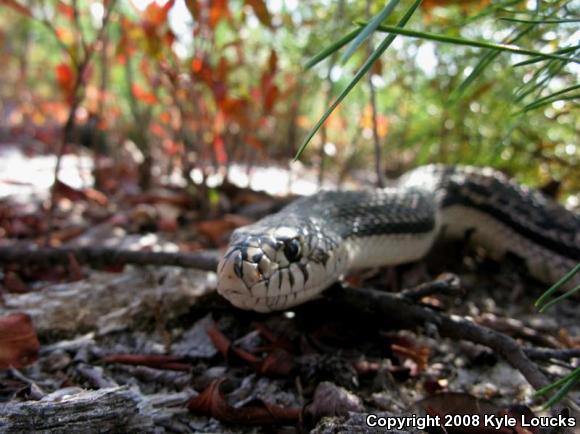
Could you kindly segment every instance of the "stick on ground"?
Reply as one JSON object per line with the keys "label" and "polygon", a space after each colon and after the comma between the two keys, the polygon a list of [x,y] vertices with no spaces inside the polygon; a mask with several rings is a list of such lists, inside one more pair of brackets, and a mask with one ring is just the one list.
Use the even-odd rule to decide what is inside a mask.
{"label": "stick on ground", "polygon": [[78,247],[40,248],[36,249],[17,247],[0,247],[0,263],[7,263],[12,262],[20,264],[30,264],[40,266],[53,266],[57,264],[69,264],[71,254],[78,261],[93,266],[104,266],[130,264],[139,265],[174,266],[210,271],[215,271],[219,260],[217,255],[205,252],[192,253],[184,252],[155,252],[122,250],[114,248],[98,247]]}

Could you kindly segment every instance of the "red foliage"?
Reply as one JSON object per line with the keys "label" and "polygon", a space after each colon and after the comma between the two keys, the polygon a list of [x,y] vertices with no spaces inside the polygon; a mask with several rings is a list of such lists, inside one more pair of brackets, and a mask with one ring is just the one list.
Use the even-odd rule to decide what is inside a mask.
{"label": "red foliage", "polygon": [[266,3],[262,0],[246,0],[246,4],[250,6],[261,23],[266,26],[272,28],[272,18],[267,8]]}
{"label": "red foliage", "polygon": [[158,102],[158,100],[156,96],[150,92],[147,91],[137,84],[132,84],[132,93],[135,98],[144,103],[148,105],[152,105]]}
{"label": "red foliage", "polygon": [[71,98],[74,91],[75,83],[75,73],[71,66],[64,62],[60,62],[55,68],[56,80],[58,84],[66,99],[68,100]]}
{"label": "red foliage", "polygon": [[29,17],[32,17],[32,13],[29,8],[21,4],[15,0],[0,0],[0,5],[8,7],[22,15]]}
{"label": "red foliage", "polygon": [[74,19],[75,11],[74,13],[74,8],[70,5],[66,4],[61,1],[60,0],[57,4],[57,9],[60,14],[64,16],[68,19],[72,21]]}
{"label": "red foliage", "polygon": [[231,15],[228,4],[228,0],[210,0],[209,3],[210,4],[208,18],[208,23],[212,31],[223,18],[227,20],[231,19]]}

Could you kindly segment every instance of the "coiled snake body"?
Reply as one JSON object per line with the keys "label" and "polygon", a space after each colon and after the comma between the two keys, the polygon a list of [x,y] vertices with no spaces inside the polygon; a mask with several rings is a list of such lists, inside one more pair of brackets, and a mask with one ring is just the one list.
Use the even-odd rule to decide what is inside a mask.
{"label": "coiled snake body", "polygon": [[571,269],[580,259],[580,216],[551,201],[538,192],[519,185],[494,170],[469,167],[433,165],[418,168],[405,174],[391,188],[361,191],[323,192],[296,200],[279,212],[248,226],[237,229],[232,235],[229,247],[218,267],[218,291],[237,307],[264,312],[283,309],[300,304],[312,298],[353,269],[410,262],[422,258],[438,238],[462,238],[470,230],[470,240],[484,247],[492,258],[501,259],[507,252],[516,255],[524,261],[531,275],[545,283],[553,283]]}

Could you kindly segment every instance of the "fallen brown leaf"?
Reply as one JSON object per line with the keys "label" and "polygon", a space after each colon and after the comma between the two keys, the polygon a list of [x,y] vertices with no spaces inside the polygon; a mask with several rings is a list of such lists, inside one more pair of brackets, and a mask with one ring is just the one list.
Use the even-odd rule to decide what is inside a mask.
{"label": "fallen brown leaf", "polygon": [[22,280],[18,274],[12,271],[8,271],[4,276],[3,283],[4,288],[9,292],[14,293],[26,293],[31,291]]}
{"label": "fallen brown leaf", "polygon": [[69,263],[68,269],[70,278],[72,281],[76,281],[80,280],[84,278],[84,274],[82,270],[82,268],[74,255],[70,254],[68,255]]}
{"label": "fallen brown leaf", "polygon": [[264,324],[260,323],[253,325],[259,333],[261,337],[270,342],[269,347],[274,348],[279,348],[284,350],[291,354],[296,352],[296,346],[292,342],[292,341],[285,336],[278,336]]}
{"label": "fallen brown leaf", "polygon": [[221,353],[225,360],[229,362],[242,361],[254,367],[258,366],[262,363],[260,358],[242,349],[236,347],[232,345],[230,340],[216,327],[209,327],[207,333],[215,347]]}
{"label": "fallen brown leaf", "polygon": [[227,237],[231,231],[239,227],[247,225],[251,223],[251,220],[241,216],[230,214],[225,214],[222,219],[203,221],[196,224],[196,230],[201,234],[208,238],[214,245],[220,245],[227,241]]}
{"label": "fallen brown leaf", "polygon": [[265,359],[260,362],[256,367],[257,371],[263,375],[270,377],[288,377],[294,370],[296,366],[294,358],[290,353],[280,348],[273,348],[271,352],[269,352]]}
{"label": "fallen brown leaf", "polygon": [[75,188],[57,179],[56,184],[56,194],[61,197],[71,200],[71,201],[88,200],[92,201],[102,206],[106,205],[108,201],[107,197],[102,193],[92,188],[80,189]]}
{"label": "fallen brown leaf", "polygon": [[401,357],[409,359],[413,361],[416,365],[416,369],[412,369],[412,375],[416,375],[421,372],[425,370],[428,366],[429,357],[430,353],[430,349],[425,346],[405,346],[397,344],[392,344],[391,349],[393,353]]}
{"label": "fallen brown leaf", "polygon": [[245,350],[232,345],[231,341],[216,327],[211,327],[206,331],[216,348],[229,363],[242,362],[250,366],[258,373],[270,377],[287,377],[290,373],[294,371],[296,365],[292,354],[282,348],[271,347],[267,349],[267,357],[261,358]]}
{"label": "fallen brown leaf", "polygon": [[212,417],[222,422],[233,424],[248,425],[294,425],[298,423],[302,409],[298,408],[286,408],[264,402],[260,400],[253,400],[241,407],[234,407],[230,406],[221,392],[220,387],[224,380],[215,380],[202,392],[188,403],[188,409],[194,414]]}
{"label": "fallen brown leaf", "polygon": [[158,204],[163,203],[172,205],[186,209],[190,209],[194,205],[192,196],[186,193],[167,191],[162,191],[158,192],[153,192],[137,194],[127,198],[128,202],[134,205],[137,204]]}
{"label": "fallen brown leaf", "polygon": [[0,317],[0,369],[6,369],[11,367],[18,368],[22,368],[31,364],[37,360],[40,345],[34,328],[30,316],[24,313],[16,313]]}

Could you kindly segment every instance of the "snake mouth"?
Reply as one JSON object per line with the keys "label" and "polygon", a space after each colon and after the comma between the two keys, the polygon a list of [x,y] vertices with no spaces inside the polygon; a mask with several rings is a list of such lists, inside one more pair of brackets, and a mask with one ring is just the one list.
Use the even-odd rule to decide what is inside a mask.
{"label": "snake mouth", "polygon": [[276,236],[270,235],[257,236],[246,234],[234,234],[232,243],[218,266],[218,292],[238,308],[267,312],[283,309],[299,304],[313,297],[335,280],[336,263],[332,252],[322,255],[319,249],[312,249],[305,237],[278,229]]}

